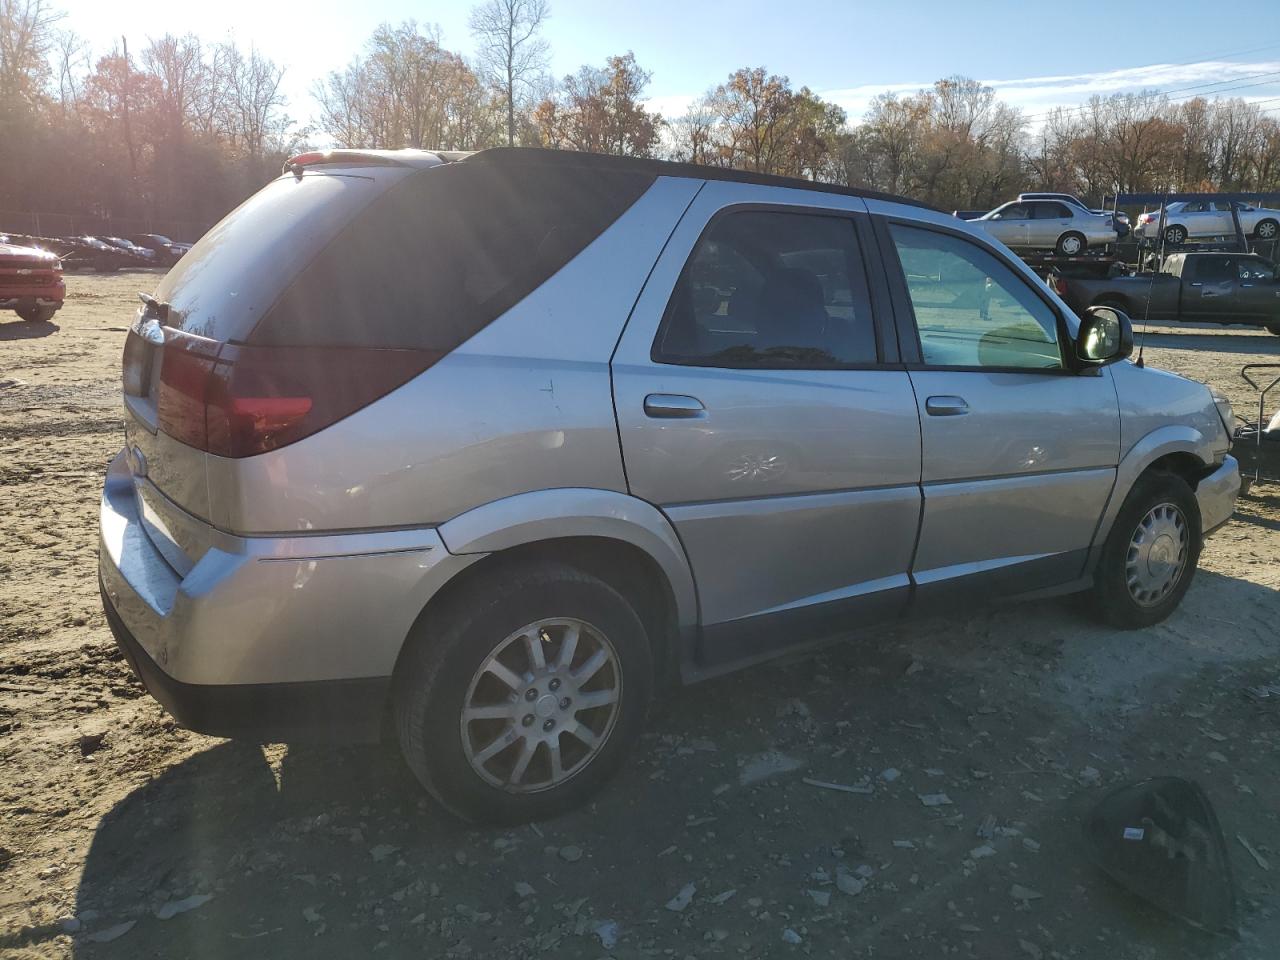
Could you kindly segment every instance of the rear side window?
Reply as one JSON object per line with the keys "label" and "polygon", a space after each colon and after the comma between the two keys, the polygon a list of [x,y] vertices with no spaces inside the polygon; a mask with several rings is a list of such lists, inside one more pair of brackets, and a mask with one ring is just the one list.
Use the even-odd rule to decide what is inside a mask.
{"label": "rear side window", "polygon": [[278,345],[396,347],[446,351],[458,346],[531,292],[585,248],[641,196],[654,180],[652,175],[555,165],[520,164],[504,165],[466,161],[416,172],[375,200],[354,219],[298,274],[251,336],[252,343]]}
{"label": "rear side window", "polygon": [[842,217],[758,211],[733,212],[717,218],[702,236],[683,271],[670,300],[653,351],[654,361],[712,367],[755,368],[826,368],[877,363],[877,346],[863,270],[852,221]]}

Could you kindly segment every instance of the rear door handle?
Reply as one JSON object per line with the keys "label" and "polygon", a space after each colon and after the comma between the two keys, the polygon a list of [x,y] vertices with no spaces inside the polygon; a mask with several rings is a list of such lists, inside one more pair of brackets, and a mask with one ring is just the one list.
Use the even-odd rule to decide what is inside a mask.
{"label": "rear door handle", "polygon": [[695,397],[684,395],[662,394],[649,394],[644,401],[644,413],[651,418],[685,419],[705,417],[707,412],[702,402]]}
{"label": "rear door handle", "polygon": [[933,416],[956,416],[968,414],[969,410],[967,403],[963,398],[956,396],[934,396],[926,399],[926,412]]}

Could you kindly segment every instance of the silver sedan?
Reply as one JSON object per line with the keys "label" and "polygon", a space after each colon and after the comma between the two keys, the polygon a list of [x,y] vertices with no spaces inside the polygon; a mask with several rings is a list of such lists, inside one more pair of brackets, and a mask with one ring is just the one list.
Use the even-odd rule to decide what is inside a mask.
{"label": "silver sedan", "polygon": [[971,222],[1014,249],[1033,250],[1051,250],[1066,257],[1080,255],[1090,248],[1104,247],[1117,242],[1117,231],[1111,216],[1093,213],[1059,201],[1035,200],[1008,202]]}
{"label": "silver sedan", "polygon": [[[1235,227],[1231,211],[1235,206],[1241,228],[1245,234],[1261,240],[1275,240],[1280,234],[1280,210],[1258,207],[1239,201],[1217,200],[1174,201],[1166,206],[1164,236],[1168,243],[1176,245],[1191,239],[1211,237],[1228,237],[1234,235]],[[1160,214],[1157,210],[1139,215],[1135,232],[1139,236],[1153,240],[1159,238]]]}

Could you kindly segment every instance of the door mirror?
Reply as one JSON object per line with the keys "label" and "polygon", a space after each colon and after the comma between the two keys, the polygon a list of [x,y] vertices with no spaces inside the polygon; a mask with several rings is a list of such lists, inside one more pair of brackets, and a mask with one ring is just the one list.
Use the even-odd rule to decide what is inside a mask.
{"label": "door mirror", "polygon": [[1212,932],[1235,926],[1236,892],[1224,838],[1214,811],[1202,789],[1194,782],[1176,777],[1161,777],[1122,787],[1103,798],[1084,821],[1083,838],[1087,855],[1098,868],[1131,892],[1179,918]]}
{"label": "door mirror", "polygon": [[1076,351],[1079,359],[1090,365],[1103,365],[1127,358],[1133,351],[1133,333],[1130,320],[1124,312],[1108,306],[1093,306],[1088,308],[1081,321],[1076,341]]}

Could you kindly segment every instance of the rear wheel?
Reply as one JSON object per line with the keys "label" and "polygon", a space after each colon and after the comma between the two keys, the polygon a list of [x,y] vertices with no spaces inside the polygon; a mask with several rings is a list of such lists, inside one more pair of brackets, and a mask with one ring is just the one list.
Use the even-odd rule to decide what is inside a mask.
{"label": "rear wheel", "polygon": [[1076,256],[1082,254],[1087,246],[1086,238],[1078,232],[1068,232],[1059,237],[1056,246],[1056,251],[1059,255],[1068,256]]}
{"label": "rear wheel", "polygon": [[1184,479],[1169,473],[1149,473],[1138,479],[1120,510],[1102,552],[1095,575],[1095,585],[1092,598],[1096,613],[1107,623],[1127,630],[1147,626],[1163,621],[1177,607],[1193,579],[1202,544],[1199,508],[1193,492]]}
{"label": "rear wheel", "polygon": [[411,770],[427,790],[449,810],[464,819],[503,823],[519,823],[558,815],[584,802],[616,772],[640,731],[652,692],[653,665],[645,630],[631,603],[605,582],[569,566],[552,564],[504,570],[502,576],[476,580],[416,627],[395,674],[394,707],[402,751]]}
{"label": "rear wheel", "polygon": [[16,312],[23,321],[30,322],[46,323],[50,321],[59,308],[55,306],[33,306],[31,307],[20,307],[16,309]]}
{"label": "rear wheel", "polygon": [[1276,239],[1280,232],[1280,223],[1273,219],[1264,219],[1255,226],[1254,235],[1256,239],[1269,241]]}
{"label": "rear wheel", "polygon": [[1167,226],[1164,233],[1164,240],[1170,245],[1179,246],[1186,242],[1188,235],[1186,228],[1181,225],[1175,225]]}

